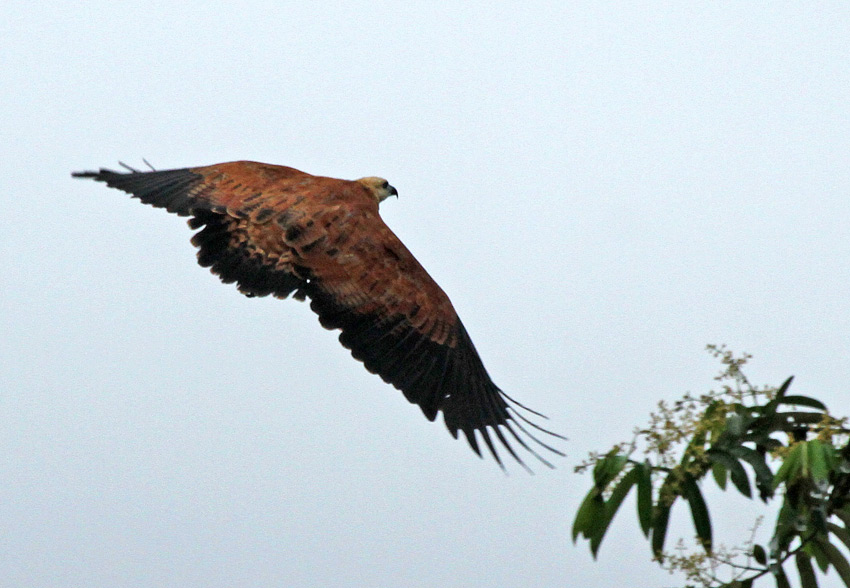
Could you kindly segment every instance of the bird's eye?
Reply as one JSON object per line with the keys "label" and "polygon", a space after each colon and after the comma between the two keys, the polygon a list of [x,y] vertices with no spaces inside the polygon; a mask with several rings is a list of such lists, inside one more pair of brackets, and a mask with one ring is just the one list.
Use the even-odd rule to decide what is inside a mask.
{"label": "bird's eye", "polygon": [[387,180],[384,180],[381,187],[383,188],[381,189],[387,189],[389,186],[389,184]]}

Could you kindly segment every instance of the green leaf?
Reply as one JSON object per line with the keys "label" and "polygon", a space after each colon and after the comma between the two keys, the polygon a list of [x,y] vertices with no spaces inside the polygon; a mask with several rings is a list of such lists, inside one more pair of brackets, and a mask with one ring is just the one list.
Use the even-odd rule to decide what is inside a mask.
{"label": "green leaf", "polygon": [[803,551],[814,557],[820,570],[825,573],[829,567],[830,561],[818,541],[812,540],[804,546]]}
{"label": "green leaf", "polygon": [[592,535],[592,527],[604,511],[604,502],[598,489],[593,486],[586,496],[578,510],[572,528],[572,537],[574,544],[581,533],[588,538]]}
{"label": "green leaf", "polygon": [[814,425],[820,423],[823,419],[822,413],[803,411],[788,411],[779,413],[775,416],[774,427],[778,430],[792,432],[804,425]]}
{"label": "green leaf", "polygon": [[743,460],[750,464],[754,471],[756,478],[756,484],[760,492],[761,498],[766,501],[773,493],[773,474],[766,462],[764,455],[754,450],[744,446],[738,446],[732,448],[729,453],[733,456]]}
{"label": "green leaf", "polygon": [[847,528],[838,526],[833,523],[827,523],[827,527],[829,531],[834,535],[850,550],[850,533]]}
{"label": "green leaf", "polygon": [[766,565],[767,561],[767,555],[764,547],[758,544],[754,544],[752,551],[752,555],[756,562],[762,565]]}
{"label": "green leaf", "polygon": [[837,450],[833,444],[829,443],[822,443],[826,460],[827,467],[831,470],[835,469],[839,465],[840,461],[840,457]]}
{"label": "green leaf", "polygon": [[753,492],[750,488],[750,481],[744,468],[736,459],[735,461],[735,466],[731,469],[730,474],[732,478],[732,482],[741,494],[742,494],[748,498],[753,498]]}
{"label": "green leaf", "polygon": [[656,507],[653,519],[651,545],[652,550],[654,555],[659,556],[663,551],[664,544],[669,520],[669,516],[672,504],[667,506],[658,505]]}
{"label": "green leaf", "polygon": [[806,396],[792,395],[794,396],[785,396],[780,402],[779,404],[800,406],[804,406],[820,410],[824,412],[828,411],[827,407],[824,404],[817,400]]}
{"label": "green leaf", "polygon": [[810,445],[806,442],[799,443],[800,450],[799,455],[799,475],[803,478],[809,478],[811,471],[811,464]]}
{"label": "green leaf", "polygon": [[839,575],[846,586],[850,587],[850,565],[838,549],[827,540],[816,538],[815,540]]}
{"label": "green leaf", "polygon": [[593,470],[594,482],[596,486],[600,491],[605,489],[608,485],[622,470],[627,462],[627,457],[612,452],[597,462]]}
{"label": "green leaf", "polygon": [[712,465],[712,475],[715,481],[720,488],[725,491],[728,476],[726,467],[719,463],[715,462]]}
{"label": "green leaf", "polygon": [[690,474],[686,474],[683,480],[683,493],[686,500],[688,501],[697,535],[707,552],[710,553],[712,544],[712,530],[709,513],[706,504],[698,486],[695,480]]}
{"label": "green leaf", "polygon": [[816,439],[806,442],[807,448],[807,454],[809,458],[810,474],[815,481],[824,481],[828,480],[829,474],[829,468],[828,463],[829,457],[823,443]]}
{"label": "green leaf", "polygon": [[842,510],[838,510],[832,513],[837,517],[843,521],[846,528],[850,529],[850,504],[847,504]]}
{"label": "green leaf", "polygon": [[753,497],[748,477],[744,469],[737,460],[734,460],[734,466],[730,470],[730,476],[733,483],[740,493],[749,498]]}
{"label": "green leaf", "polygon": [[633,468],[623,477],[614,489],[608,501],[605,502],[602,517],[598,524],[593,526],[593,534],[590,538],[590,548],[592,553],[595,558],[602,541],[613,519],[623,500],[637,480],[640,472],[637,468]]}
{"label": "green leaf", "polygon": [[798,551],[795,556],[795,560],[801,581],[801,588],[818,588],[818,586],[814,570],[808,555],[801,551]]}
{"label": "green leaf", "polygon": [[826,536],[828,532],[826,524],[826,519],[823,512],[820,508],[813,508],[808,514],[808,521],[807,525],[821,535]]}
{"label": "green leaf", "polygon": [[777,587],[778,588],[791,588],[790,583],[781,565],[777,565],[773,571]]}
{"label": "green leaf", "polygon": [[634,467],[639,471],[637,483],[638,484],[637,495],[637,514],[641,528],[645,536],[649,538],[649,533],[651,528],[653,512],[652,495],[652,490],[651,467],[648,462]]}
{"label": "green leaf", "polygon": [[[796,510],[790,505],[788,500],[785,499],[776,520],[774,538],[771,544],[771,557],[776,558],[781,558],[781,552],[785,550],[797,534],[795,530],[794,525],[797,515]],[[777,543],[773,547],[773,541]]]}
{"label": "green leaf", "polygon": [[776,409],[783,399],[794,377],[791,376],[783,383],[777,391],[774,397],[764,408],[764,414],[768,417],[775,413]]}
{"label": "green leaf", "polygon": [[751,498],[752,494],[747,474],[743,467],[738,460],[728,452],[717,449],[711,449],[706,452],[709,459],[714,463],[719,463],[727,468],[730,473],[731,480],[741,494]]}
{"label": "green leaf", "polygon": [[792,448],[773,478],[773,486],[774,492],[783,481],[787,485],[796,479],[801,465],[801,457],[803,442],[792,447]]}
{"label": "green leaf", "polygon": [[782,401],[786,394],[788,389],[790,386],[795,376],[790,376],[780,387],[777,392],[774,398],[776,400]]}

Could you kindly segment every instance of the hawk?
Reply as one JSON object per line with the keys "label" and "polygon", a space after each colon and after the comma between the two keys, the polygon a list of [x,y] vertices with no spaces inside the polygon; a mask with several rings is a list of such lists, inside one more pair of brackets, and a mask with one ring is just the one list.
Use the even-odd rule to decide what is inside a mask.
{"label": "hawk", "polygon": [[323,328],[342,330],[338,340],[370,371],[398,389],[433,422],[441,410],[447,427],[455,439],[461,430],[473,450],[482,457],[478,435],[501,468],[505,469],[491,434],[520,465],[529,469],[513,446],[512,441],[549,467],[553,465],[538,453],[539,446],[560,456],[564,454],[537,438],[526,426],[555,437],[564,438],[535,424],[520,411],[546,418],[513,400],[493,383],[449,298],[379,216],[379,203],[398,192],[382,177],[366,177],[352,181],[316,176],[288,167],[249,161],[240,161],[183,169],[140,171],[125,166],[127,173],[108,170],[73,172],[73,177],[90,178],[128,193],[147,204],[190,218],[189,227],[199,230],[190,241],[198,248],[198,263],[216,273],[224,283],[234,283],[245,296],[272,296],[309,301]]}

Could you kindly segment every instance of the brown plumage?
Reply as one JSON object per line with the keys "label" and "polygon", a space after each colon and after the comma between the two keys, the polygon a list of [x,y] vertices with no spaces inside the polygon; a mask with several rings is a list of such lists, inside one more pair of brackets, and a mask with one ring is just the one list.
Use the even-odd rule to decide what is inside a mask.
{"label": "brown plumage", "polygon": [[143,202],[182,216],[191,216],[189,226],[198,230],[191,242],[199,248],[197,261],[248,296],[308,297],[324,328],[341,330],[340,341],[367,369],[402,391],[410,402],[418,404],[428,419],[433,421],[440,410],[453,437],[461,430],[474,451],[481,456],[476,430],[498,463],[503,465],[490,436],[491,431],[518,463],[525,465],[508,440],[514,441],[551,467],[526,440],[530,439],[554,453],[563,454],[531,435],[522,423],[559,438],[526,419],[517,409],[526,409],[508,397],[491,381],[471,340],[445,293],[380,218],[379,203],[397,191],[382,178],[370,177],[352,181],[315,176],[287,167],[244,161],[200,167],[159,171],[121,173],[109,170],[72,173],[74,177],[91,178],[131,194]]}

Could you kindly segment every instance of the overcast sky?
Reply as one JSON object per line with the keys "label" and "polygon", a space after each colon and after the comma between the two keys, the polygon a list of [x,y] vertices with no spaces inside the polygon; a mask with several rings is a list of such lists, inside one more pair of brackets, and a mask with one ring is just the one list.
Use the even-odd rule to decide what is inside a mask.
{"label": "overcast sky", "polygon": [[[678,580],[654,567],[630,506],[615,522],[597,561],[568,538],[572,517],[590,481],[571,472],[587,453],[628,438],[659,399],[708,390],[719,367],[703,350],[711,342],[754,354],[750,376],[758,384],[777,384],[794,373],[796,393],[818,396],[839,414],[850,413],[850,239],[850,9],[846,3],[706,2],[632,3],[504,2],[174,2],[37,3],[7,0],[0,7],[0,174],[3,228],[0,232],[0,585],[37,587],[190,586],[418,587],[575,586],[672,585]],[[143,156],[160,169],[253,158],[339,178],[384,175],[401,194],[381,207],[383,217],[450,296],[496,383],[521,402],[551,417],[550,426],[570,438],[555,471],[502,473],[351,358],[302,302],[246,298],[196,264],[185,221],[92,182],[71,179],[70,171],[142,163]],[[750,522],[741,517],[718,540],[731,543]],[[688,535],[687,511],[673,511]]]}

